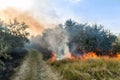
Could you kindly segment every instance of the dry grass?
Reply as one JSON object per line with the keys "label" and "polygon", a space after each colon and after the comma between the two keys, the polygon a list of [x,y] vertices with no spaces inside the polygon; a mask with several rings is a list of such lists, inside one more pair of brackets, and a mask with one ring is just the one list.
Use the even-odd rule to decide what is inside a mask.
{"label": "dry grass", "polygon": [[42,57],[40,53],[35,50],[31,50],[28,55],[27,55],[25,60],[24,60],[22,65],[20,66],[18,72],[17,70],[15,75],[12,75],[14,76],[10,79],[13,80],[61,80],[60,77],[55,71],[51,70],[51,69],[42,59]]}
{"label": "dry grass", "polygon": [[[77,60],[61,60],[51,63],[49,62],[50,65],[47,65],[45,61],[42,60],[42,56],[41,55],[38,51],[34,50],[30,50],[29,54],[26,57],[21,66],[17,69],[16,68],[16,72],[11,78],[11,80],[120,80],[120,60],[106,59],[91,59],[79,61]],[[63,78],[60,77],[63,76]]]}
{"label": "dry grass", "polygon": [[50,64],[65,78],[63,79],[70,80],[120,80],[120,60],[100,59],[89,59],[87,60],[79,61],[75,60],[69,61],[71,60],[63,60],[57,61],[53,63]]}

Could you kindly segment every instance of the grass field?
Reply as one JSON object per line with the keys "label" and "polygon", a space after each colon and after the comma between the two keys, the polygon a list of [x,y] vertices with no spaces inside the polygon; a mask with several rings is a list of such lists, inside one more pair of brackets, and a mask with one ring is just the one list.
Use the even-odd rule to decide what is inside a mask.
{"label": "grass field", "polygon": [[75,60],[63,60],[57,61],[53,63],[50,63],[52,67],[56,69],[64,78],[66,80],[120,80],[120,60],[100,59],[90,59],[86,60],[79,61]]}
{"label": "grass field", "polygon": [[15,69],[15,73],[14,74],[11,78],[10,80],[120,80],[120,60],[114,59],[106,59],[102,58],[94,59],[79,60],[70,60],[68,59],[60,60],[53,62],[48,61],[48,62],[43,61],[42,58],[41,53],[35,50],[30,50],[28,54],[24,59],[20,66]]}

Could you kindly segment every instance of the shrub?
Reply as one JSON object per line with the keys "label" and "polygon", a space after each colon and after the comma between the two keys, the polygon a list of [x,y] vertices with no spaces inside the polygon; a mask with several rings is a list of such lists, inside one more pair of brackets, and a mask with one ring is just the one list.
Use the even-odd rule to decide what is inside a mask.
{"label": "shrub", "polygon": [[70,49],[72,52],[76,52],[78,50],[82,52],[83,51],[88,52],[92,51],[96,52],[100,51],[108,53],[112,50],[112,45],[115,41],[117,37],[115,36],[117,35],[113,35],[109,30],[105,30],[102,25],[92,24],[94,25],[84,24],[80,24],[74,21],[73,22],[70,18],[70,20],[67,20],[65,24],[65,28],[68,33],[69,33],[70,39],[69,45]]}
{"label": "shrub", "polygon": [[10,55],[11,51],[17,49],[15,48],[19,48],[24,47],[25,43],[29,42],[28,38],[26,37],[30,34],[25,30],[29,27],[23,22],[21,23],[16,20],[18,19],[14,19],[14,20],[10,22],[5,24],[5,23],[2,22],[4,21],[0,21],[0,63],[1,65],[4,64],[4,61],[9,58],[9,59],[13,57]]}

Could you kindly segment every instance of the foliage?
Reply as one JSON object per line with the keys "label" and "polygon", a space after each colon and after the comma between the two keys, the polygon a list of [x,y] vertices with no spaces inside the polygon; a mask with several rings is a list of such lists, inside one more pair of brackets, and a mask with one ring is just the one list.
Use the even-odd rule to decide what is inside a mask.
{"label": "foliage", "polygon": [[21,23],[16,20],[18,19],[14,19],[14,20],[10,22],[7,26],[7,28],[10,30],[8,32],[10,36],[8,37],[6,38],[8,38],[8,42],[12,44],[11,45],[13,49],[17,47],[24,47],[24,44],[30,41],[28,40],[27,36],[30,34],[25,30],[28,28],[28,24],[27,26],[24,22]]}
{"label": "foliage", "polygon": [[113,48],[112,49],[113,53],[120,53],[120,33],[117,37],[116,41],[113,43]]}
{"label": "foliage", "polygon": [[5,24],[3,21],[0,21],[0,59],[2,61],[1,59],[4,58],[5,59],[10,58],[10,54],[9,53],[13,50],[19,47],[24,47],[25,43],[29,42],[28,41],[27,37],[29,34],[29,32],[28,34],[26,30],[28,27],[24,22],[22,23],[18,22],[17,19],[12,20],[14,21],[10,21],[10,22]]}
{"label": "foliage", "polygon": [[8,56],[7,53],[9,53],[11,51],[11,47],[10,44],[5,41],[1,38],[0,41],[0,57],[4,57],[6,60]]}
{"label": "foliage", "polygon": [[112,47],[112,43],[115,42],[115,41],[117,37],[114,35],[109,31],[104,29],[103,26],[95,24],[91,26],[92,25],[86,24],[80,24],[76,22],[75,22],[70,19],[71,20],[67,20],[65,24],[65,28],[68,33],[69,33],[70,37],[70,42],[69,44],[72,50],[74,46],[75,47],[79,50],[81,51],[85,51],[90,52],[88,51],[93,51],[97,52],[98,51],[107,52],[111,51]]}

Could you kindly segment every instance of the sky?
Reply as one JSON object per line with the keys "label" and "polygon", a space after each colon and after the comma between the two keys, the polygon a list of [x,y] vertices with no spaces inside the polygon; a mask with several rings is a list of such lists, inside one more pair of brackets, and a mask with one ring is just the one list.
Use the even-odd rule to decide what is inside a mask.
{"label": "sky", "polygon": [[85,22],[91,23],[95,23],[104,25],[105,27],[106,28],[111,30],[111,32],[116,33],[120,33],[120,14],[120,0],[0,0],[0,10],[2,10],[8,7],[13,7],[19,10],[26,11],[30,11],[34,16],[35,17],[43,20],[47,22],[54,23],[62,23],[66,20],[70,18],[79,22],[80,23],[87,23]]}

